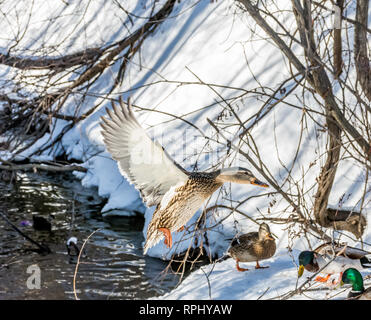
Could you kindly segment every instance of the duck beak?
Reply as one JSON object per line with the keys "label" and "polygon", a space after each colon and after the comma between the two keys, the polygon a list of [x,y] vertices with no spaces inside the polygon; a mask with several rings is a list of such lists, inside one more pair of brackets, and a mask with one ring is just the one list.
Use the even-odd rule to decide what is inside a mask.
{"label": "duck beak", "polygon": [[275,240],[271,234],[268,234],[266,237],[267,240]]}
{"label": "duck beak", "polygon": [[340,287],[344,285],[344,283],[341,279],[340,283]]}
{"label": "duck beak", "polygon": [[268,186],[269,188],[269,185],[263,182],[262,182],[255,178],[254,177],[251,181],[251,184],[254,185],[267,188]]}
{"label": "duck beak", "polygon": [[302,265],[300,265],[298,271],[298,278],[299,278],[303,275],[304,271],[304,266]]}

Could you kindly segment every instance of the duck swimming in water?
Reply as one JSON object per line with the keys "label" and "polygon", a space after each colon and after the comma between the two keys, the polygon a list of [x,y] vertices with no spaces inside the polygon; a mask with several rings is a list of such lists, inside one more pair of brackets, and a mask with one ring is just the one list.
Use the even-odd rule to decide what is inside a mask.
{"label": "duck swimming in water", "polygon": [[250,170],[241,167],[227,168],[211,172],[188,172],[173,160],[161,145],[151,139],[137,121],[131,109],[130,98],[127,106],[120,97],[120,107],[112,103],[113,110],[106,110],[110,118],[102,118],[101,126],[105,144],[113,159],[117,161],[120,172],[139,192],[147,207],[156,206],[152,219],[148,226],[146,241],[144,247],[144,254],[150,248],[158,243],[165,236],[165,245],[170,248],[172,244],[172,232],[182,230],[184,226],[207,199],[226,182],[231,182],[243,184],[250,184],[261,187],[269,187],[266,183],[259,181]]}

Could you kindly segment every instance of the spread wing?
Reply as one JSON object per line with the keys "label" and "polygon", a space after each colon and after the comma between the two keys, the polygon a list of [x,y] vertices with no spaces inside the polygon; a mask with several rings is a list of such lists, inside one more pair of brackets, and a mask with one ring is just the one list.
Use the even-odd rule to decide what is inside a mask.
{"label": "spread wing", "polygon": [[130,99],[127,107],[120,98],[120,107],[112,103],[113,107],[112,111],[106,109],[110,118],[101,118],[103,122],[101,123],[102,133],[107,149],[111,154],[113,159],[117,161],[120,172],[123,176],[139,190],[142,198],[148,207],[159,204],[163,196],[171,187],[187,180],[188,176],[187,172],[171,158],[160,144],[151,140],[144,130],[139,124],[135,118],[131,110]]}

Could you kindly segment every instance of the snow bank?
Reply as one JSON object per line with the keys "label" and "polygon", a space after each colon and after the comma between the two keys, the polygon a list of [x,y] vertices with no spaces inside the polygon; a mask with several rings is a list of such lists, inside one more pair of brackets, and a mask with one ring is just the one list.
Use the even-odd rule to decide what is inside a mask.
{"label": "snow bank", "polygon": [[[301,251],[295,250],[289,253],[286,249],[281,249],[270,259],[260,262],[261,266],[270,266],[266,269],[255,269],[255,263],[240,263],[240,266],[249,269],[249,271],[243,272],[238,272],[235,267],[235,263],[233,259],[229,259],[221,262],[203,267],[193,272],[175,289],[171,292],[163,296],[152,298],[155,300],[177,300],[181,299],[188,300],[255,300],[259,299],[263,300],[270,299],[280,300],[287,294],[304,283],[311,274],[305,272],[303,277],[297,282],[297,257]],[[297,294],[290,298],[294,300],[312,300],[337,299],[342,300],[346,298],[350,288],[348,285],[341,288],[330,289],[320,283],[315,283],[303,294]],[[367,275],[367,272],[362,272],[363,276]]]}
{"label": "snow bank", "polygon": [[[235,1],[230,0],[214,2],[193,0],[178,2],[170,18],[161,25],[152,36],[146,39],[139,54],[130,63],[122,85],[115,89],[111,96],[132,96],[134,104],[155,112],[134,110],[139,121],[166,149],[172,157],[186,169],[191,170],[197,160],[198,170],[208,169],[226,154],[226,146],[208,140],[204,136],[224,140],[217,136],[205,118],[230,124],[236,121],[225,109],[225,105],[220,96],[238,106],[239,117],[246,120],[264,104],[253,94],[238,98],[243,92],[232,87],[253,91],[261,86],[276,88],[291,75],[281,52],[267,41],[249,41],[253,36],[247,26],[251,21],[246,14],[235,13]],[[70,159],[82,161],[88,173],[75,173],[84,187],[98,187],[99,195],[109,199],[101,213],[114,214],[132,215],[134,210],[145,214],[144,236],[154,209],[144,207],[137,192],[119,173],[116,163],[105,150],[100,131],[100,117],[106,114],[105,109],[112,106],[99,95],[107,92],[115,79],[110,69],[92,87],[78,113],[82,114],[93,106],[97,106],[95,112],[66,133],[57,149],[47,150],[39,157],[32,156],[31,160],[46,159],[65,152]],[[50,49],[48,55],[57,55],[120,40],[136,29],[113,2],[101,0],[91,1],[86,9],[81,1],[68,1],[68,6],[64,5],[65,1],[36,1],[29,28],[17,49],[23,48],[22,54],[27,55],[44,46]],[[250,132],[259,148],[261,158],[280,184],[288,177],[283,166],[290,166],[300,142],[302,147],[290,177],[301,182],[307,202],[312,204],[318,172],[323,160],[312,163],[315,158],[325,150],[325,137],[313,121],[304,122],[300,102],[294,94],[285,100],[298,108],[282,103],[274,107]],[[264,298],[274,297],[295,287],[296,272],[294,260],[300,250],[308,246],[303,239],[289,240],[289,232],[284,225],[271,225],[278,242],[278,253],[262,265],[270,264],[270,269],[238,273],[234,268],[234,262],[229,260],[202,268],[207,274],[210,270],[211,294],[212,299],[255,299],[264,293]],[[232,185],[226,187],[234,200],[251,198],[238,208],[249,215],[250,219],[236,212],[226,218],[230,210],[220,209],[208,213],[208,227],[223,221],[218,228],[207,231],[210,252],[222,256],[229,244],[227,240],[236,234],[258,230],[252,219],[261,218],[261,213],[268,217],[282,218],[290,206],[278,195],[267,195],[273,188],[264,190],[251,186]],[[334,208],[345,207],[358,209],[363,191],[366,172],[350,159],[341,162],[337,172],[335,184],[328,204]],[[163,298],[186,299],[209,299],[209,292],[204,273],[199,270],[194,272],[175,290]],[[192,229],[174,235],[174,247],[169,251],[162,242],[150,249],[149,255],[168,260],[172,253],[182,251],[189,246]],[[152,1],[125,1],[125,9],[132,12],[136,28],[149,13]],[[46,135],[31,148],[21,154],[28,158],[36,148],[58,135],[69,122],[56,119],[54,131]],[[247,161],[235,154],[227,158],[224,164],[252,167]],[[223,199],[224,194],[218,191],[207,204],[222,203],[228,205],[231,200]],[[0,52],[4,52],[13,44],[11,40],[0,39]],[[74,106],[72,97],[62,111],[67,114],[73,114]],[[29,13],[28,1],[18,1],[16,8]],[[3,78],[10,77],[9,69],[1,66],[0,73]],[[371,204],[369,200],[363,208],[365,215],[371,213]],[[51,49],[64,38],[63,46],[56,53]],[[10,32],[9,22],[2,20],[0,27]],[[225,133],[232,138],[238,131],[233,127]],[[186,226],[198,221],[200,210]],[[371,243],[369,228],[365,232],[365,241]],[[9,1],[9,20],[15,12],[10,5],[13,1]],[[293,79],[284,86],[288,91],[294,84]],[[120,66],[120,60],[111,67],[116,72]],[[293,255],[288,255],[287,246],[294,247]],[[314,109],[319,106],[308,96]],[[195,84],[200,81],[218,86]],[[166,113],[181,117],[186,121],[174,118]],[[268,210],[269,203],[274,200],[275,204]],[[82,10],[85,23],[80,21]],[[158,1],[158,9],[165,2]],[[324,120],[314,114],[315,120]],[[305,171],[305,184],[301,179]],[[304,128],[302,138],[299,132]],[[205,235],[197,234],[201,239]]]}

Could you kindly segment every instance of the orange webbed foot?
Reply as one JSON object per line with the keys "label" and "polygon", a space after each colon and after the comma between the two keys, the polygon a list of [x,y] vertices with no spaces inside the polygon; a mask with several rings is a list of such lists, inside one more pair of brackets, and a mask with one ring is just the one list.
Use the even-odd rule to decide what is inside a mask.
{"label": "orange webbed foot", "polygon": [[181,226],[177,231],[177,232],[181,232],[184,231],[185,227],[183,226]]}
{"label": "orange webbed foot", "polygon": [[324,283],[328,281],[327,280],[330,278],[331,275],[329,274],[325,277],[317,276],[315,279],[315,281],[322,282]]}
{"label": "orange webbed foot", "polygon": [[236,260],[236,269],[241,272],[248,271],[248,269],[246,268],[241,268],[239,265],[239,260]]}
{"label": "orange webbed foot", "polygon": [[162,232],[163,232],[163,233],[165,237],[165,239],[164,244],[169,248],[173,247],[172,246],[172,238],[170,230],[167,228],[159,228],[158,230]]}
{"label": "orange webbed foot", "polygon": [[269,268],[269,266],[260,266],[257,260],[256,264],[255,269],[262,269]]}

